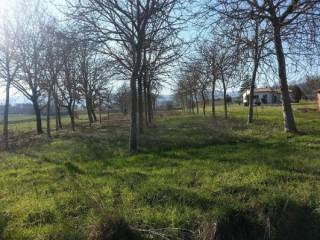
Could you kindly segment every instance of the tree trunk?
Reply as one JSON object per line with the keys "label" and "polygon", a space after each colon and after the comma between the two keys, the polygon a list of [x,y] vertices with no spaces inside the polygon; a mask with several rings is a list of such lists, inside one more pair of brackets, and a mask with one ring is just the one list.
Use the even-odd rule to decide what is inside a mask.
{"label": "tree trunk", "polygon": [[195,114],[195,113],[194,106],[195,108],[194,104],[195,106],[192,92],[190,94],[190,104],[192,111],[193,114]]}
{"label": "tree trunk", "polygon": [[197,94],[196,92],[195,95],[194,94],[196,103],[197,114],[199,114],[199,104]]}
{"label": "tree trunk", "polygon": [[152,95],[150,87],[150,82],[147,86],[147,90],[148,104],[148,119],[149,125],[151,125],[153,120],[153,115],[152,100]]}
{"label": "tree trunk", "polygon": [[130,152],[134,152],[137,151],[138,147],[138,138],[137,119],[137,100],[136,81],[136,76],[134,72],[130,82],[131,92],[131,122],[130,129],[129,146],[129,150]]}
{"label": "tree trunk", "polygon": [[187,92],[185,98],[186,106],[186,110],[189,114],[191,112],[190,103],[190,101],[188,97],[188,93]]}
{"label": "tree trunk", "polygon": [[97,117],[95,111],[93,107],[91,107],[91,111],[92,117],[94,122],[97,122]]}
{"label": "tree trunk", "polygon": [[252,124],[253,122],[253,117],[254,99],[254,91],[256,79],[257,69],[258,71],[258,66],[259,64],[257,60],[256,59],[254,64],[255,64],[251,81],[250,87],[249,104],[248,122],[248,124]]}
{"label": "tree trunk", "polygon": [[71,106],[68,106],[67,108],[70,119],[70,120],[72,131],[75,131],[75,120],[74,111]]}
{"label": "tree trunk", "polygon": [[279,20],[278,20],[273,24],[274,30],[274,41],[276,52],[278,63],[278,68],[281,88],[282,98],[282,102],[284,121],[284,128],[286,132],[296,132],[297,130],[296,126],[292,109],[287,80],[286,65],[284,52],[282,44],[281,33],[281,28]]}
{"label": "tree trunk", "polygon": [[70,117],[72,131],[75,131],[75,120],[74,113],[72,113],[72,115]]}
{"label": "tree trunk", "polygon": [[216,115],[215,108],[215,86],[216,82],[215,79],[212,83],[212,90],[211,94],[212,102],[212,116],[214,119]]}
{"label": "tree trunk", "polygon": [[43,134],[42,123],[41,115],[41,111],[38,103],[38,99],[33,99],[33,106],[36,118],[36,124],[37,130],[37,134]]}
{"label": "tree trunk", "polygon": [[223,89],[224,99],[224,112],[225,118],[227,121],[228,117],[228,113],[227,102],[227,92],[225,80],[223,74],[222,76]]}
{"label": "tree trunk", "polygon": [[138,79],[138,102],[139,120],[139,132],[142,133],[144,132],[144,117],[143,100],[143,94],[142,77],[140,72]]}
{"label": "tree trunk", "polygon": [[180,97],[182,111],[185,113],[186,111],[186,107],[183,96]]}
{"label": "tree trunk", "polygon": [[88,97],[90,96],[86,96],[86,105],[88,118],[90,126],[92,126],[90,125],[94,122],[92,112],[92,105],[91,107],[92,102],[90,98]]}
{"label": "tree trunk", "polygon": [[10,79],[7,79],[6,88],[6,96],[4,110],[3,132],[4,138],[5,150],[8,150],[9,148],[9,112],[10,94],[10,87],[11,83]]}
{"label": "tree trunk", "polygon": [[47,109],[47,137],[50,138],[51,138],[51,120],[50,122],[51,118],[51,99],[52,89],[50,85],[49,89],[50,88],[48,92],[48,96]]}
{"label": "tree trunk", "polygon": [[144,79],[143,89],[144,101],[144,116],[147,128],[149,126],[148,113],[148,105],[147,101],[148,103],[147,90],[147,83],[146,81],[148,80]]}
{"label": "tree trunk", "polygon": [[53,96],[54,98],[55,109],[56,123],[56,130],[58,130],[62,129],[61,113],[60,107],[57,95],[54,90]]}
{"label": "tree trunk", "polygon": [[255,31],[254,46],[254,50],[253,48],[254,54],[254,67],[252,75],[250,87],[249,104],[248,123],[248,124],[252,124],[253,122],[253,118],[254,98],[254,90],[256,81],[256,77],[259,66],[259,64],[261,56],[261,50],[259,46],[259,30],[260,22],[258,21],[256,21]]}
{"label": "tree trunk", "polygon": [[141,48],[138,47],[137,50],[136,60],[134,66],[134,67],[130,81],[131,97],[131,122],[130,126],[129,145],[129,152],[133,153],[137,151],[138,149],[138,132],[137,113],[138,109],[137,102],[137,80],[138,82],[140,67],[141,69],[142,54],[140,50]]}
{"label": "tree trunk", "polygon": [[201,94],[202,94],[203,108],[203,115],[206,116],[206,100],[204,91],[202,91]]}
{"label": "tree trunk", "polygon": [[59,106],[55,106],[56,116],[56,130],[59,130],[63,128],[62,126],[61,115],[61,111]]}

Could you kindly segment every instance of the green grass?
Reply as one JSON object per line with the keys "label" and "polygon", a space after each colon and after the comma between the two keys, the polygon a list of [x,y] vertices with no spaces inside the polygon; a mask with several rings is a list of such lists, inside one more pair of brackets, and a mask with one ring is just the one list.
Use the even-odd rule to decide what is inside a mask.
{"label": "green grass", "polygon": [[114,121],[95,126],[91,129],[83,128],[75,133],[65,132],[56,135],[53,141],[40,144],[0,155],[0,234],[6,239],[86,239],[93,226],[105,212],[115,213],[123,217],[132,227],[161,229],[176,240],[183,229],[195,231],[205,224],[215,222],[233,212],[253,212],[258,218],[279,206],[280,202],[289,202],[302,208],[310,208],[315,214],[320,208],[320,113],[310,110],[306,112],[302,109],[313,107],[305,105],[294,105],[297,123],[301,133],[293,135],[283,133],[281,107],[270,107],[258,108],[254,126],[246,126],[246,107],[231,105],[229,121],[222,120],[222,109],[218,107],[218,118],[214,121],[208,116],[181,114],[170,116],[158,116],[155,128],[148,129],[141,137],[141,151],[134,155],[127,154],[128,122]]}
{"label": "green grass", "polygon": [[[10,114],[9,117],[9,129],[12,135],[18,135],[23,133],[36,132],[36,124],[35,115],[29,114]],[[87,114],[85,113],[80,113],[78,119],[76,119],[76,124],[87,123],[88,119]],[[64,126],[66,126],[70,125],[70,119],[67,115],[63,115],[61,119]],[[4,116],[0,115],[0,134],[4,133],[3,132],[3,117]],[[46,128],[46,117],[42,115],[42,126],[45,132]],[[51,116],[51,128],[55,130],[55,116]],[[106,113],[101,116],[106,117]]]}

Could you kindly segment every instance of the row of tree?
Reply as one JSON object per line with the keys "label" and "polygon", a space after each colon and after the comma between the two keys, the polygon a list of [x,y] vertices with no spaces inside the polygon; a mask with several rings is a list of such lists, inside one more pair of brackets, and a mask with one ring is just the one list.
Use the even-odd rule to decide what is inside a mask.
{"label": "row of tree", "polygon": [[[111,0],[107,1],[99,0],[89,0],[85,1],[78,1],[68,6],[73,10],[69,17],[75,20],[79,26],[81,32],[87,33],[87,37],[93,42],[99,44],[100,51],[107,55],[117,68],[116,72],[119,77],[130,81],[130,108],[131,118],[129,144],[129,151],[134,153],[138,148],[138,141],[139,133],[143,133],[145,126],[151,125],[153,120],[153,96],[152,91],[158,89],[161,82],[171,64],[176,60],[179,55],[178,51],[181,44],[179,37],[181,18],[179,10],[183,1],[177,0]],[[127,105],[122,107],[126,109]]]}
{"label": "row of tree", "polygon": [[111,82],[121,79],[130,83],[121,87],[116,95],[123,111],[131,114],[129,149],[132,153],[138,149],[139,133],[143,133],[145,127],[152,126],[154,98],[172,71],[177,69],[177,61],[183,54],[184,41],[180,38],[188,20],[193,20],[204,34],[199,36],[201,40],[196,47],[196,54],[182,64],[176,91],[179,98],[186,108],[194,109],[194,102],[206,102],[207,91],[211,92],[213,117],[215,114],[215,93],[218,86],[222,89],[224,97],[225,117],[228,118],[227,105],[227,89],[231,87],[239,87],[249,79],[250,94],[248,122],[253,120],[253,96],[258,77],[271,75],[276,60],[280,88],[282,94],[284,125],[286,131],[293,132],[297,130],[291,106],[287,76],[287,66],[297,60],[304,61],[312,56],[318,56],[318,37],[320,17],[318,0],[301,1],[293,0],[256,1],[252,0],[231,1],[227,0],[190,1],[176,0],[69,0],[65,2],[64,14],[59,21],[47,13],[38,1],[27,1],[19,1],[18,10],[6,17],[1,26],[0,57],[0,72],[6,84],[6,96],[4,120],[4,139],[8,148],[8,113],[10,94],[10,88],[14,87],[32,102],[36,118],[38,134],[42,134],[41,110],[45,109],[47,113],[47,135],[51,137],[50,120],[51,107],[55,110],[57,129],[61,128],[61,109],[66,109],[70,117],[72,129],[74,129],[75,108],[82,103],[86,106],[89,122],[92,123],[97,120],[96,112],[111,102]]}
{"label": "row of tree", "polygon": [[88,41],[75,31],[71,32],[58,24],[57,19],[51,16],[38,4],[21,2],[18,9],[30,9],[18,15],[10,14],[4,19],[1,27],[0,66],[1,77],[5,81],[6,89],[6,95],[4,115],[4,137],[5,147],[8,148],[9,138],[8,117],[10,102],[10,88],[13,87],[25,96],[32,103],[36,119],[37,134],[43,134],[42,117],[41,111],[46,110],[47,135],[51,138],[51,117],[52,107],[55,107],[56,123],[56,129],[62,128],[61,113],[62,108],[68,112],[73,130],[75,129],[75,108],[83,100],[85,101],[89,119],[91,123],[97,120],[95,109],[103,104],[109,94],[109,64],[107,59],[103,58],[96,46]]}
{"label": "row of tree", "polygon": [[[303,66],[303,62],[319,56],[320,7],[320,1],[288,1],[284,0],[268,1],[260,1],[246,0],[240,1],[218,0],[212,0],[198,6],[195,17],[205,18],[210,25],[202,24],[211,31],[204,36],[207,40],[198,45],[195,53],[196,57],[189,58],[182,69],[176,89],[176,93],[184,105],[194,103],[193,98],[197,102],[197,96],[204,96],[203,91],[211,91],[212,107],[213,116],[215,116],[215,109],[214,104],[216,84],[220,82],[224,95],[225,117],[227,119],[227,97],[226,90],[228,86],[240,88],[244,85],[250,89],[248,123],[253,123],[254,90],[259,78],[268,79],[277,70],[282,99],[285,132],[296,132],[297,130],[291,105],[287,75],[289,64],[295,64],[300,71],[299,65]],[[278,62],[275,68],[274,62]]]}
{"label": "row of tree", "polygon": [[86,1],[66,1],[65,13],[62,22],[51,16],[38,1],[18,2],[16,11],[11,12],[1,26],[0,66],[1,78],[5,81],[6,89],[6,96],[4,116],[4,143],[8,149],[9,129],[8,117],[10,102],[10,88],[14,87],[32,102],[36,118],[37,134],[43,134],[41,111],[46,110],[47,116],[47,135],[51,138],[50,117],[53,107],[56,115],[56,129],[62,128],[61,113],[62,109],[67,111],[70,117],[71,127],[75,130],[75,110],[79,104],[85,105],[90,124],[97,121],[96,111],[110,105],[112,94],[112,82],[119,80],[130,81],[129,90],[126,84],[122,85],[114,96],[114,100],[118,100],[123,111],[131,113],[131,121],[129,147],[131,152],[136,151],[138,147],[138,137],[145,127],[152,125],[155,93],[159,91],[164,77],[177,57],[181,42],[178,36],[181,20],[176,11],[180,2],[176,0],[149,0],[121,1],[113,0],[109,1],[90,0]]}

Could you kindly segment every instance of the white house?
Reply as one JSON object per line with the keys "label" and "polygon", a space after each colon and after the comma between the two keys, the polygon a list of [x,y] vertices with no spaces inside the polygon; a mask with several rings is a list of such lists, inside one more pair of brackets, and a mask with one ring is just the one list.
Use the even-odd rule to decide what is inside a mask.
{"label": "white house", "polygon": [[[281,93],[280,89],[264,88],[256,88],[254,91],[254,102],[256,105],[265,104],[277,104],[281,103]],[[243,104],[247,106],[249,103],[250,90],[246,90],[243,94],[242,96],[243,100]]]}

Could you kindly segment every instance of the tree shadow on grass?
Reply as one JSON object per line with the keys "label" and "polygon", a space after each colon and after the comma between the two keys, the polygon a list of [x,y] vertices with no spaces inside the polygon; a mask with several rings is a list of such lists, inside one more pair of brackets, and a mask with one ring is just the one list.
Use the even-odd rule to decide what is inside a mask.
{"label": "tree shadow on grass", "polygon": [[[184,118],[170,118],[164,122],[160,122],[156,128],[147,129],[145,134],[140,136],[141,144],[141,149],[136,155],[130,156],[127,151],[128,133],[128,126],[121,125],[113,127],[103,125],[96,129],[86,129],[82,131],[70,134],[62,135],[58,139],[72,142],[73,144],[57,146],[53,149],[47,147],[40,148],[35,151],[39,158],[45,158],[53,163],[58,160],[48,158],[47,153],[52,151],[54,157],[56,152],[61,152],[66,151],[69,157],[68,161],[77,161],[84,162],[99,161],[105,166],[124,167],[124,166],[153,168],[178,167],[182,161],[196,160],[200,161],[202,160],[236,165],[263,164],[279,170],[294,171],[300,171],[292,160],[292,155],[296,158],[304,158],[308,157],[308,153],[301,151],[297,145],[292,143],[284,138],[279,138],[262,139],[251,134],[239,134],[239,132],[250,130],[243,119],[239,118],[234,118],[227,121],[219,118],[214,121],[212,119],[199,117],[188,116]],[[264,124],[268,127],[271,124],[264,120],[259,120],[259,124]],[[319,174],[313,169],[306,170],[315,174]],[[29,152],[31,158],[33,153]]]}
{"label": "tree shadow on grass", "polygon": [[282,199],[279,199],[274,206],[270,206],[265,209],[267,219],[270,223],[267,229],[272,239],[277,240],[313,240],[320,239],[320,215],[311,208],[307,206],[302,205]]}
{"label": "tree shadow on grass", "polygon": [[[164,123],[158,124],[157,128],[147,129],[146,133],[140,137],[141,141],[141,149],[137,155],[131,156],[127,153],[127,134],[125,128],[97,130],[102,132],[97,134],[92,132],[88,138],[88,134],[79,134],[73,137],[74,141],[79,143],[80,148],[75,148],[75,154],[81,155],[81,161],[88,162],[93,160],[102,162],[107,166],[117,166],[121,168],[126,161],[126,166],[139,167],[152,167],[156,168],[173,167],[178,167],[182,161],[191,160],[211,160],[216,162],[237,165],[262,164],[279,170],[292,171],[301,171],[300,166],[296,166],[292,158],[301,159],[308,157],[308,153],[302,151],[297,145],[292,143],[284,138],[279,138],[262,139],[249,134],[245,135],[237,134],[237,131],[249,130],[243,119],[235,118],[227,121],[220,119],[212,122],[206,118],[197,117],[196,120],[191,117],[179,121],[174,119]],[[317,174],[314,169],[302,169],[308,173]],[[259,124],[271,125],[267,121],[260,120]],[[119,160],[119,150],[123,154]],[[117,164],[114,160],[122,162]]]}
{"label": "tree shadow on grass", "polygon": [[0,240],[4,240],[5,239],[4,236],[4,232],[9,220],[9,217],[4,213],[0,213]]}
{"label": "tree shadow on grass", "polygon": [[319,227],[320,221],[320,215],[316,213],[309,207],[299,205],[293,202],[289,202],[285,200],[280,200],[273,206],[265,206],[261,209],[241,211],[237,210],[232,210],[220,218],[216,224],[207,224],[207,229],[201,229],[205,234],[212,237],[207,239],[217,240],[234,240],[232,239],[242,240],[316,240],[320,239],[320,231]]}

